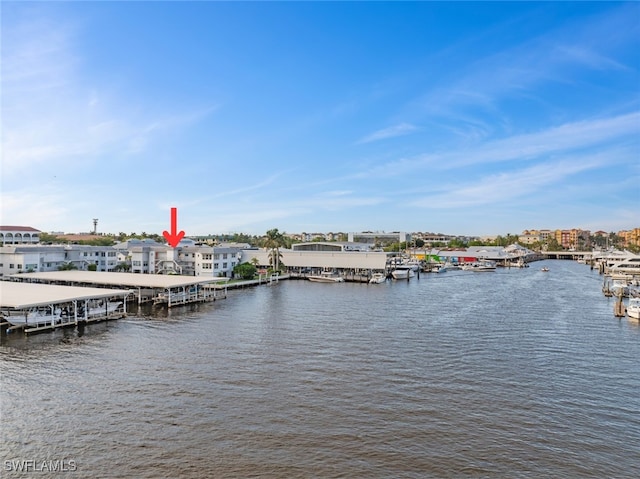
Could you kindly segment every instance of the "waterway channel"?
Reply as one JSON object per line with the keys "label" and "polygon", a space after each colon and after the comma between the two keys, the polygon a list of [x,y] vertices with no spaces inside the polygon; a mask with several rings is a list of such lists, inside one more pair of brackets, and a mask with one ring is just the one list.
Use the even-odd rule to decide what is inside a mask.
{"label": "waterway channel", "polygon": [[227,299],[185,307],[142,309],[121,320],[31,336],[3,335],[0,347],[0,466],[2,477],[60,477],[64,466],[64,477],[126,478],[280,477],[419,478],[531,477],[632,478],[640,468],[640,327],[637,321],[613,316],[613,302],[601,293],[602,277],[581,263],[548,260],[524,269],[501,269],[488,273],[453,271],[378,285],[352,283],[322,284],[297,279],[229,292]]}

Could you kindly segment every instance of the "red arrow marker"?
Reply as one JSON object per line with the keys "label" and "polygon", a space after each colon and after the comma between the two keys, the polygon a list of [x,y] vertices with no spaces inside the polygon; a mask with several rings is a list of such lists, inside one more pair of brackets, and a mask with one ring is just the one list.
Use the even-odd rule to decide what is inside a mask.
{"label": "red arrow marker", "polygon": [[171,209],[171,234],[167,231],[163,231],[163,235],[169,244],[174,248],[178,245],[182,238],[184,237],[185,233],[184,231],[177,232],[177,208],[173,207]]}

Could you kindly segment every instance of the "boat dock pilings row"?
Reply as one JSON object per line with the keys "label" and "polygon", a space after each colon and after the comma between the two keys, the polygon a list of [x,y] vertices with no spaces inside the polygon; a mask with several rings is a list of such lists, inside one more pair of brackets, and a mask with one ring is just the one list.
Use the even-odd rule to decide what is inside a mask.
{"label": "boat dock pilings row", "polygon": [[78,287],[69,287],[56,285],[23,283],[0,281],[0,311],[2,315],[2,330],[7,333],[18,331],[30,333],[80,325],[119,318],[126,316],[126,305],[127,297],[131,294],[131,290]]}
{"label": "boat dock pilings row", "polygon": [[[214,300],[226,296],[226,286],[228,278],[207,277],[110,272],[71,271],[23,273],[13,275],[9,278],[13,281],[99,288],[118,288],[130,290],[134,293],[129,297],[129,301],[136,301],[140,304],[150,303],[163,304],[169,307],[191,303]],[[223,286],[216,288],[209,288],[210,284]]]}
{"label": "boat dock pilings row", "polygon": [[51,321],[43,323],[38,323],[31,326],[27,324],[13,325],[9,322],[0,323],[0,325],[7,334],[20,331],[26,334],[29,334],[48,331],[61,328],[65,328],[82,327],[89,324],[119,319],[126,317],[126,313],[123,311],[121,312],[110,313],[106,315],[94,316],[90,318],[82,318],[78,319],[70,318],[63,318],[58,321]]}

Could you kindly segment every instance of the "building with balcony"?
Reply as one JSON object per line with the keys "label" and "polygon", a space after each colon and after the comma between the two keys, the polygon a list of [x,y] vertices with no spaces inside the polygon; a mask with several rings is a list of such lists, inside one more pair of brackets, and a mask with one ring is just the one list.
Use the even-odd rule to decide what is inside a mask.
{"label": "building with balcony", "polygon": [[40,240],[40,231],[34,228],[26,226],[0,226],[0,245],[29,244],[38,244]]}

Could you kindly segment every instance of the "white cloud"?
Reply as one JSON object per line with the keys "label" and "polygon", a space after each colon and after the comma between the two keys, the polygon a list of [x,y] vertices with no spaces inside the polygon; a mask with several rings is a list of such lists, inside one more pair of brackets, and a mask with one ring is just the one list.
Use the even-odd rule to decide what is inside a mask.
{"label": "white cloud", "polygon": [[81,43],[82,25],[72,23],[64,18],[47,18],[35,11],[16,24],[8,26],[3,22],[2,117],[2,152],[3,174],[10,177],[38,167],[55,165],[69,167],[89,161],[106,153],[117,151],[123,154],[135,154],[146,150],[167,131],[177,131],[202,119],[214,110],[215,106],[198,107],[189,111],[163,113],[157,114],[127,98],[124,91],[117,91],[110,85],[98,83],[83,71],[85,65],[76,46]]}
{"label": "white cloud", "polygon": [[361,139],[356,142],[358,144],[363,144],[382,140],[395,137],[407,135],[419,129],[415,126],[407,123],[402,123],[385,129],[379,130]]}
{"label": "white cloud", "polygon": [[608,165],[607,155],[593,155],[588,157],[568,159],[546,163],[542,163],[522,170],[492,174],[479,179],[461,184],[459,182],[454,185],[445,185],[445,191],[424,197],[410,203],[414,206],[429,208],[456,208],[504,203],[517,198],[522,197],[541,190],[547,186],[565,181],[569,176]]}
{"label": "white cloud", "polygon": [[47,231],[55,230],[56,225],[64,224],[68,218],[69,210],[65,205],[65,198],[63,194],[46,187],[40,187],[36,190],[30,188],[20,190],[11,194],[1,193],[0,224],[5,224],[30,226]]}
{"label": "white cloud", "polygon": [[615,141],[627,139],[637,142],[640,129],[640,112],[634,112],[614,117],[569,123],[533,133],[516,135],[502,139],[479,144],[474,147],[453,149],[449,151],[429,153],[410,158],[402,158],[386,164],[380,165],[366,172],[358,173],[355,177],[363,178],[372,177],[386,177],[405,175],[417,170],[428,168],[449,169],[475,165],[496,163],[514,160],[544,160],[550,155],[564,154],[595,147],[610,147]]}

